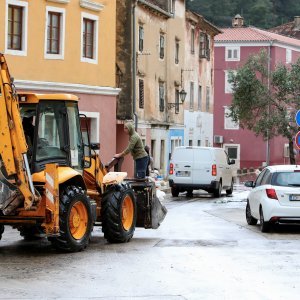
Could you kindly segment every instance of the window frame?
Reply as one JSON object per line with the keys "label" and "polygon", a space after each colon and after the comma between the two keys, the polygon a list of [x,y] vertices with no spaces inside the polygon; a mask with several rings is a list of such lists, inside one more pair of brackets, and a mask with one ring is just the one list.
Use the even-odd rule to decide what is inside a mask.
{"label": "window frame", "polygon": [[169,5],[170,15],[171,13],[174,17],[175,15],[175,4],[176,0],[169,0]]}
{"label": "window frame", "polygon": [[[5,54],[15,55],[20,56],[27,56],[27,48],[28,40],[27,42],[28,34],[28,2],[22,1],[10,0],[6,0],[6,4],[5,9],[6,9],[5,20]],[[20,7],[22,10],[22,23],[21,42],[21,48],[20,50],[8,48],[8,24],[9,6],[13,6]]]}
{"label": "window frame", "polygon": [[254,186],[255,187],[261,186],[261,184],[263,177],[264,177],[267,170],[266,168],[262,170],[262,171],[258,176],[255,181]]}
{"label": "window frame", "polygon": [[165,35],[162,33],[160,33],[159,44],[159,57],[162,61],[164,59],[165,55]]}
{"label": "window frame", "polygon": [[202,100],[203,102],[202,98],[203,100],[202,91],[203,90],[201,85],[198,85],[198,97],[197,101],[198,99],[198,104],[197,106],[199,111],[202,111]]}
{"label": "window frame", "polygon": [[191,54],[194,54],[195,52],[195,29],[193,26],[191,29]]}
{"label": "window frame", "polygon": [[[225,94],[232,94],[233,92],[233,88],[232,83],[231,85],[228,81],[229,70],[226,70],[224,71],[225,73],[225,83],[224,87],[225,86],[224,90]],[[235,70],[230,70],[231,71],[235,73],[235,75],[237,71]]]}
{"label": "window frame", "polygon": [[190,101],[189,110],[192,111],[194,110],[194,82],[191,81],[190,84]]}
{"label": "window frame", "polygon": [[[235,123],[231,118],[227,117],[228,110],[229,110],[228,106],[224,106],[224,129],[227,130],[237,130],[241,129],[239,127],[239,123]],[[231,124],[232,124],[232,126],[228,126]]]}
{"label": "window frame", "polygon": [[144,50],[144,28],[143,24],[139,24],[138,35],[138,46],[139,52],[143,52]]}
{"label": "window frame", "polygon": [[158,86],[159,88],[158,95],[159,93],[159,108],[160,112],[164,112],[165,108],[165,83],[161,81],[160,81]]}
{"label": "window frame", "polygon": [[288,64],[292,63],[292,49],[286,48],[286,63]]}
{"label": "window frame", "polygon": [[179,104],[180,98],[179,93],[179,89],[177,86],[175,89],[175,114],[179,114]]}
{"label": "window frame", "polygon": [[175,39],[175,60],[174,60],[176,65],[180,64],[179,63],[179,51],[180,47],[179,43],[179,39]]}
{"label": "window frame", "polygon": [[[240,61],[240,48],[242,47],[238,46],[228,46],[226,47],[225,48],[225,61]],[[229,52],[231,51],[232,55],[236,49],[237,53],[237,57],[234,57],[234,55],[231,57],[229,57]]]}
{"label": "window frame", "polygon": [[[65,14],[65,9],[51,6],[46,6],[46,13],[45,34],[45,38],[44,55],[45,59],[64,59],[64,55],[65,35],[65,18],[66,12]],[[52,13],[60,14],[60,18],[59,39],[59,53],[56,54],[52,53],[48,53],[48,22],[49,14]]]}
{"label": "window frame", "polygon": [[269,169],[266,169],[264,176],[263,176],[261,181],[260,184],[260,185],[264,185],[271,184],[271,180],[272,176],[273,175]]}
{"label": "window frame", "polygon": [[210,106],[210,102],[211,98],[210,96],[211,90],[210,86],[206,86],[206,103],[205,101],[206,112],[209,112]]}
{"label": "window frame", "polygon": [[208,34],[204,32],[201,32],[199,36],[199,58],[207,58],[205,59],[210,60],[210,42]]}
{"label": "window frame", "polygon": [[[98,49],[99,39],[98,35],[99,29],[99,17],[94,15],[83,12],[81,14],[81,62],[96,64],[98,63]],[[93,58],[84,57],[83,49],[84,39],[83,41],[84,24],[85,26],[84,20],[86,19],[92,21],[93,21]]]}
{"label": "window frame", "polygon": [[140,78],[138,80],[138,85],[139,91],[138,89],[139,96],[139,100],[138,98],[139,103],[139,107],[140,109],[144,109],[145,107],[145,98],[144,87],[145,89],[144,79]]}

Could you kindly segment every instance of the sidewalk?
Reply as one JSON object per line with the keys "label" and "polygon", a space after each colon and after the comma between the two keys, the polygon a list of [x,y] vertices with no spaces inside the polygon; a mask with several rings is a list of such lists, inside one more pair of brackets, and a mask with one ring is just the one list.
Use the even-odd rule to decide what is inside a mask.
{"label": "sidewalk", "polygon": [[235,178],[235,184],[243,184],[247,181],[255,181],[260,172],[259,171],[255,171],[250,173],[238,174]]}

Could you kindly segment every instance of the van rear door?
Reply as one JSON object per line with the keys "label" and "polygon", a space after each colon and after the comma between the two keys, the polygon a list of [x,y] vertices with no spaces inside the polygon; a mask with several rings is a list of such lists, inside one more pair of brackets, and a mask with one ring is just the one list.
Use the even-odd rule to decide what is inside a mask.
{"label": "van rear door", "polygon": [[176,148],[173,155],[172,162],[174,166],[174,174],[172,177],[174,183],[187,184],[192,184],[192,176],[193,156],[193,152],[194,152],[193,148],[189,147],[179,147],[181,148]]}
{"label": "van rear door", "polygon": [[193,184],[210,184],[212,180],[212,175],[211,173],[213,161],[212,153],[210,149],[200,148],[196,149],[194,149],[194,163],[192,171],[193,173]]}
{"label": "van rear door", "polygon": [[231,186],[232,176],[232,171],[231,167],[228,163],[228,158],[224,150],[220,148],[215,150],[218,169],[217,171],[219,175],[222,179],[222,185],[225,186],[229,187]]}

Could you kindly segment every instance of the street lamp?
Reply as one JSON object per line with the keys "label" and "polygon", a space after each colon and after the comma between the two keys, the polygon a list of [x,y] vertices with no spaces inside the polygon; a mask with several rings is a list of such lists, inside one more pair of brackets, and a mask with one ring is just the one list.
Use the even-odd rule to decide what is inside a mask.
{"label": "street lamp", "polygon": [[[180,83],[181,88],[182,88],[180,92],[178,92],[179,98],[176,97],[176,101],[178,99],[178,101],[174,103],[167,103],[167,107],[168,109],[172,109],[174,107],[178,107],[179,109],[179,105],[182,105],[184,103],[187,93],[184,89],[183,86],[183,72],[188,71],[194,71],[191,69],[181,69],[181,85]],[[179,103],[179,100],[180,98],[181,103]]]}
{"label": "street lamp", "polygon": [[178,100],[178,102],[171,103],[167,103],[167,107],[169,110],[178,105],[178,106],[183,104],[185,100],[187,93],[183,88],[182,89],[178,94],[179,94],[179,98],[181,102],[181,104]]}
{"label": "street lamp", "polygon": [[183,104],[185,100],[187,93],[183,88],[182,89],[179,93],[179,96],[182,103]]}

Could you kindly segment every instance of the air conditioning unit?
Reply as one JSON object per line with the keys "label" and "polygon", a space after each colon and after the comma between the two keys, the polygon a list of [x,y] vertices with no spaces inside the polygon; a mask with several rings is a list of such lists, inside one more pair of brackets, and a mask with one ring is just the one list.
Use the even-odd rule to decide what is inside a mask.
{"label": "air conditioning unit", "polygon": [[287,144],[284,144],[284,151],[283,156],[284,154],[284,158],[289,158],[289,144],[285,143]]}
{"label": "air conditioning unit", "polygon": [[214,138],[214,143],[218,144],[222,144],[223,142],[223,136],[215,135]]}

